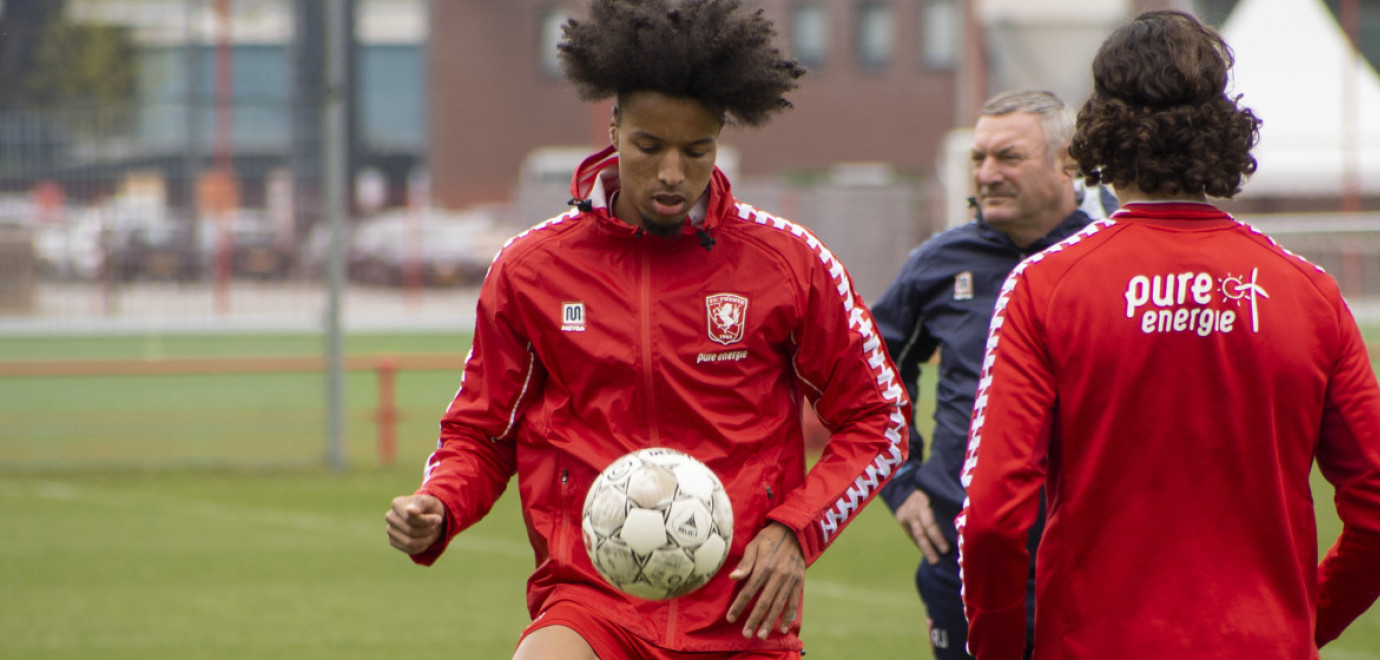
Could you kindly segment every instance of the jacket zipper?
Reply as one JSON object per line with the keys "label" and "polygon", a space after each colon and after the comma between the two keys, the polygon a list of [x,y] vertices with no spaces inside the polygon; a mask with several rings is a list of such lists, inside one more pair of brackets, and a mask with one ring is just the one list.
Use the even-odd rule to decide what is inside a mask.
{"label": "jacket zipper", "polygon": [[641,307],[640,321],[641,341],[641,357],[643,365],[643,397],[646,402],[646,408],[649,427],[649,447],[660,447],[659,427],[654,386],[655,377],[652,350],[652,319],[651,260],[649,256],[648,238],[644,235],[639,237],[639,249],[641,265],[641,276],[639,284],[639,295]]}
{"label": "jacket zipper", "polygon": [[[649,255],[648,238],[639,232],[639,253],[640,263],[639,296],[640,307],[639,322],[642,366],[643,374],[643,398],[645,402],[648,425],[648,447],[660,446],[659,428],[656,401],[654,394],[655,376],[653,369],[652,340],[652,323],[651,260]],[[668,604],[664,626],[664,646],[674,646],[678,644],[676,622],[678,618],[676,600],[672,598]]]}
{"label": "jacket zipper", "polygon": [[557,536],[553,541],[554,558],[558,565],[566,565],[570,563],[571,557],[567,547],[568,542],[569,530],[571,523],[569,519],[570,506],[569,487],[569,472],[568,468],[562,468],[560,473],[559,496],[559,518],[557,530]]}

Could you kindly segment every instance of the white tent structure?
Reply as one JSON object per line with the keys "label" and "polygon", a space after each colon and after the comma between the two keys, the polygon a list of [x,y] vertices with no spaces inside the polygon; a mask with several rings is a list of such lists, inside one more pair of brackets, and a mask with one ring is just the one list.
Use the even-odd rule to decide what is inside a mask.
{"label": "white tent structure", "polygon": [[1354,49],[1322,0],[1241,0],[1220,30],[1236,56],[1232,94],[1243,94],[1241,102],[1263,120],[1260,142],[1253,153],[1258,160],[1258,171],[1243,187],[1243,197],[1341,197],[1349,175],[1358,185],[1358,194],[1380,195],[1380,76]]}

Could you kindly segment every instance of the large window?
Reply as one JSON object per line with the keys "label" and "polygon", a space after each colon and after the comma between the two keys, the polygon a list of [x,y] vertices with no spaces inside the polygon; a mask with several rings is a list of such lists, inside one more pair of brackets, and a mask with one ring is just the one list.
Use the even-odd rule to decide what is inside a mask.
{"label": "large window", "polygon": [[920,29],[921,39],[920,53],[922,64],[931,69],[944,70],[952,69],[956,65],[962,45],[963,25],[962,8],[957,0],[922,0],[921,23]]}
{"label": "large window", "polygon": [[896,44],[894,20],[891,4],[881,2],[864,2],[858,6],[857,39],[857,55],[859,63],[866,68],[881,68],[891,64]]}
{"label": "large window", "polygon": [[806,67],[818,67],[824,64],[828,51],[829,34],[827,12],[822,4],[814,2],[796,4],[792,9],[790,37],[794,56]]}

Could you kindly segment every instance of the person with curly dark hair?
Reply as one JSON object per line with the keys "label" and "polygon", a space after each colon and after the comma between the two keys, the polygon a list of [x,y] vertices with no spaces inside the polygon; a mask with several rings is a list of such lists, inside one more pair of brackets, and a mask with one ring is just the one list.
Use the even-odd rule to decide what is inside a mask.
{"label": "person with curly dark hair", "polygon": [[[440,441],[416,493],[395,498],[386,516],[391,544],[423,566],[436,561],[454,536],[484,516],[515,473],[537,566],[526,591],[532,623],[522,634],[514,658],[797,659],[805,572],[905,460],[910,404],[868,311],[842,264],[805,228],[734,199],[728,180],[715,164],[721,128],[727,123],[757,126],[791,105],[785,98],[805,71],[773,47],[774,28],[761,11],[745,10],[737,0],[594,0],[587,18],[568,21],[559,49],[566,75],[584,99],[616,98],[609,128],[611,146],[588,158],[573,175],[571,210],[513,238],[497,255],[482,286],[473,343],[459,390],[442,420]],[[698,458],[719,476],[732,504],[731,540],[724,566],[688,595],[659,601],[633,596],[603,581],[594,561],[614,561],[672,575],[679,566],[671,555],[601,554],[602,545],[582,543],[582,505],[594,479],[620,456],[652,446],[677,450]],[[824,453],[808,470],[801,415],[807,400],[832,435]],[[720,523],[717,515],[676,530],[691,537]]]}
{"label": "person with curly dark hair", "polygon": [[[1071,152],[1090,179],[1111,182],[1122,210],[1022,263],[1007,279],[991,325],[963,473],[969,499],[956,522],[970,649],[978,659],[1020,658],[1025,638],[1026,532],[1036,518],[1043,487],[1049,513],[1036,560],[1034,658],[1312,658],[1380,596],[1380,389],[1355,321],[1333,278],[1208,201],[1235,194],[1255,166],[1250,154],[1260,121],[1225,91],[1234,55],[1219,34],[1184,12],[1158,11],[1143,14],[1110,34],[1093,61],[1094,93],[1079,114]],[[1314,462],[1333,487],[1343,531],[1319,565],[1310,472]]]}
{"label": "person with curly dark hair", "polygon": [[[1207,197],[1230,198],[1240,192],[1243,179],[1256,171],[1256,161],[1249,153],[1259,140],[1260,119],[1224,92],[1234,57],[1229,47],[1215,32],[1190,17],[1178,18],[1168,11],[1158,20],[1138,21],[1109,39],[1102,47],[1093,65],[1094,91],[1080,111],[1070,150],[1090,185],[1105,181],[1126,195],[1185,196],[1202,202]],[[1139,51],[1135,45],[1148,40],[1163,40],[1164,47],[1151,52]]]}

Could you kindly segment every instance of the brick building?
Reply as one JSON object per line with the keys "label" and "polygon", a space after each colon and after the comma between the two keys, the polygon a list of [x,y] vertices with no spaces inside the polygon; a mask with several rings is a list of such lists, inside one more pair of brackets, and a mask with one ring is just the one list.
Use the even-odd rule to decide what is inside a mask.
{"label": "brick building", "polygon": [[[955,88],[961,43],[962,4],[956,0],[898,2],[765,0],[758,2],[776,22],[782,44],[811,71],[790,98],[796,107],[760,129],[725,128],[724,143],[738,149],[740,177],[819,172],[840,161],[884,161],[905,173],[928,174],[934,171],[934,157],[944,133],[955,125]],[[552,145],[601,146],[607,143],[608,104],[582,103],[560,73],[555,48],[564,19],[584,3],[554,3],[550,0],[509,0],[505,2],[432,2],[430,57],[430,140],[433,198],[443,207],[509,200],[522,160],[531,149]]]}

